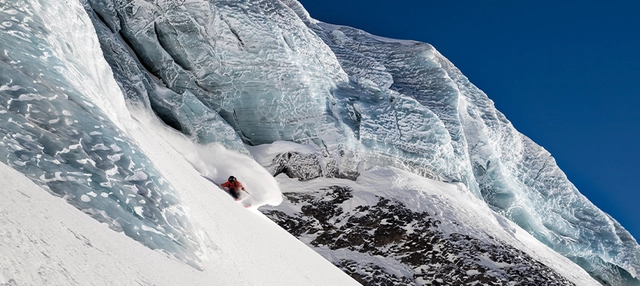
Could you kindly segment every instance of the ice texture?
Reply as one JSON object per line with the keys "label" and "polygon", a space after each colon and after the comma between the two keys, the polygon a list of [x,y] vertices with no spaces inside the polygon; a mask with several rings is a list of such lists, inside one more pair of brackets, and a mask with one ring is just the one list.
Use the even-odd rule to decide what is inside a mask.
{"label": "ice texture", "polygon": [[[99,34],[103,50],[129,100],[151,108],[169,125],[206,142],[217,141],[232,149],[247,153],[244,144],[251,146],[286,141],[306,144],[307,150],[285,150],[280,142],[270,158],[256,158],[274,174],[282,172],[303,179],[325,176],[355,178],[361,168],[392,166],[443,181],[464,183],[472,193],[554,249],[572,259],[599,279],[616,284],[637,283],[636,275],[640,269],[640,249],[634,238],[613,219],[595,207],[569,181],[548,152],[517,131],[485,94],[476,87],[451,63],[429,44],[378,37],[350,27],[336,26],[313,20],[297,1],[260,0],[254,1],[126,1],[92,0],[85,3]],[[194,108],[180,109],[184,101]],[[197,114],[208,114],[203,121]]]}
{"label": "ice texture", "polygon": [[[622,226],[583,197],[560,170],[549,153],[516,130],[494,106],[493,102],[432,46],[425,43],[381,38],[350,27],[330,25],[314,20],[296,0],[221,1],[217,0],[79,0],[67,0],[55,2],[18,0],[0,4],[0,114],[2,118],[0,154],[7,163],[68,199],[71,203],[150,246],[176,253],[188,261],[197,250],[191,227],[173,191],[125,133],[128,118],[126,105],[145,108],[155,113],[163,122],[202,144],[217,143],[243,154],[272,154],[267,157],[254,158],[274,174],[282,172],[305,180],[321,176],[356,178],[360,170],[380,166],[392,166],[441,181],[464,183],[473,194],[552,248],[575,261],[596,278],[615,285],[640,284],[640,245]],[[307,148],[287,150],[285,141],[303,144]],[[278,148],[259,148],[275,142]]]}
{"label": "ice texture", "polygon": [[[356,29],[317,22],[309,26],[334,50],[345,71],[360,85],[374,86],[385,92],[397,93],[417,101],[421,107],[429,111],[426,116],[392,120],[385,125],[398,124],[397,130],[401,130],[406,121],[418,124],[427,121],[435,130],[440,124],[448,136],[448,141],[423,136],[419,138],[434,145],[438,141],[450,148],[420,148],[420,141],[412,141],[410,136],[400,136],[390,133],[371,132],[382,139],[375,140],[405,150],[411,150],[411,154],[403,153],[407,160],[417,160],[411,157],[428,158],[431,164],[420,164],[422,168],[427,168],[448,179],[463,182],[472,190],[478,190],[482,198],[494,209],[519,225],[545,244],[579,264],[598,280],[617,285],[639,285],[637,276],[640,270],[640,247],[632,236],[614,219],[600,210],[578,191],[556,164],[550,153],[516,130],[503,114],[496,110],[491,100],[468,80],[457,68],[428,44],[377,37]],[[443,153],[448,152],[442,160],[434,160],[430,152]],[[376,118],[377,125],[385,122]],[[415,127],[406,129],[416,131]]]}
{"label": "ice texture", "polygon": [[18,0],[0,3],[0,115],[0,156],[3,162],[22,172],[34,181],[96,219],[154,249],[164,250],[198,268],[199,243],[194,230],[172,186],[166,182],[146,156],[129,137],[124,127],[131,121],[122,95],[108,65],[103,58],[96,35],[84,9],[77,1],[37,1]]}
{"label": "ice texture", "polygon": [[201,143],[221,142],[225,147],[248,154],[243,144],[257,145],[281,140],[315,144],[321,148],[326,162],[323,174],[348,176],[337,172],[355,170],[355,165],[348,168],[338,166],[353,164],[351,160],[341,160],[347,153],[357,157],[355,138],[330,107],[337,104],[332,92],[338,83],[346,82],[347,78],[331,50],[310,30],[292,10],[279,1],[108,1],[92,0],[84,3],[95,24],[105,55],[128,99],[142,106],[150,106],[166,123],[187,134],[197,137]]}

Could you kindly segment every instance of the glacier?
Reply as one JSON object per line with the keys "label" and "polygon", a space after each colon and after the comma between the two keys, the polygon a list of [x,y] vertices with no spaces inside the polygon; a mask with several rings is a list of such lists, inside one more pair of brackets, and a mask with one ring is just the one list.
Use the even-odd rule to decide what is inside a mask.
{"label": "glacier", "polygon": [[[173,187],[167,183],[131,137],[129,109],[142,109],[153,113],[167,125],[183,133],[196,147],[218,144],[257,161],[273,175],[282,173],[304,180],[323,177],[355,180],[364,172],[378,166],[393,167],[439,181],[464,184],[469,192],[559,253],[574,261],[598,280],[616,285],[640,285],[640,245],[622,226],[579,193],[546,150],[516,130],[504,115],[494,108],[493,102],[430,44],[383,38],[352,28],[315,21],[297,0],[218,1],[67,0],[56,3],[21,0],[0,4],[0,115],[2,119],[0,149],[3,161],[84,212],[154,249],[163,249],[198,268],[200,247],[197,228],[193,226]],[[192,162],[202,175],[219,181],[224,175],[194,158]],[[254,149],[261,146],[270,146],[269,156],[258,157]],[[206,147],[193,156],[207,156]],[[278,204],[271,196],[262,203]],[[303,144],[306,148],[293,148],[289,143]],[[69,21],[47,21],[58,17]]]}
{"label": "glacier", "polygon": [[[5,163],[20,171],[39,184],[84,212],[154,249],[166,249],[181,259],[197,267],[199,246],[197,236],[172,186],[166,182],[146,156],[127,135],[126,124],[131,121],[123,98],[108,96],[120,92],[106,63],[87,59],[101,58],[99,44],[92,31],[87,29],[89,19],[81,6],[73,1],[60,3],[42,3],[26,1],[4,2],[0,8],[2,23],[0,42],[2,47],[0,59],[0,117],[3,123],[0,129],[0,155]],[[68,18],[68,22],[46,21],[60,16]]]}
{"label": "glacier", "polygon": [[[605,281],[623,285],[636,285],[640,254],[637,242],[617,221],[601,211],[579,192],[558,167],[550,153],[517,131],[505,117],[493,107],[493,102],[430,45],[393,40],[374,36],[353,28],[318,23],[313,27],[319,35],[324,35],[325,41],[334,50],[350,75],[360,77],[367,64],[363,67],[360,63],[375,62],[384,66],[394,80],[389,89],[414,99],[434,112],[444,125],[451,139],[450,144],[453,148],[454,160],[449,160],[440,168],[454,173],[453,180],[467,184],[472,192],[476,186],[482,198],[495,210],[515,222],[539,240],[588,270],[593,276]],[[467,166],[473,170],[454,170],[450,165]],[[377,86],[388,86],[388,82],[383,80]],[[355,72],[349,72],[355,64]]]}

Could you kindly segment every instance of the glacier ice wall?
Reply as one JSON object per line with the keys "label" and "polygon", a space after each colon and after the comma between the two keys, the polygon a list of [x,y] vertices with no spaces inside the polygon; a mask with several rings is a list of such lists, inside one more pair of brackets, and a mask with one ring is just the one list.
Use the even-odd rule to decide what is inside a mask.
{"label": "glacier ice wall", "polygon": [[[279,157],[270,168],[274,172],[296,173],[306,179],[324,175],[355,178],[358,168],[383,164],[401,166],[431,177],[452,181],[464,181],[475,187],[470,167],[462,171],[464,164],[445,164],[455,158],[450,135],[441,119],[414,99],[388,89],[382,90],[366,81],[354,82],[348,77],[333,51],[304,24],[310,21],[301,5],[294,1],[230,1],[192,1],[181,3],[170,1],[130,1],[120,2],[92,0],[84,3],[95,24],[105,55],[129,101],[150,108],[168,124],[198,139],[202,143],[221,142],[228,148],[248,154],[243,144],[256,145],[280,140],[315,145],[319,152],[310,155],[288,154]],[[392,80],[383,70],[380,75]]]}
{"label": "glacier ice wall", "polygon": [[353,176],[354,166],[342,167],[338,166],[353,164],[350,160],[339,159],[348,155],[357,156],[356,145],[351,129],[346,127],[330,107],[337,104],[332,92],[336,85],[348,79],[330,49],[305,26],[297,15],[278,1],[108,1],[92,0],[84,3],[94,21],[105,55],[128,99],[139,105],[150,107],[168,124],[198,139],[200,143],[221,142],[228,148],[248,154],[242,143],[256,145],[281,140],[318,145],[323,153],[322,159],[329,167],[319,171],[328,175]]}
{"label": "glacier ice wall", "polygon": [[558,167],[549,153],[518,132],[494,106],[491,100],[430,45],[413,41],[400,41],[377,37],[356,29],[330,25],[313,20],[298,1],[259,0],[253,1],[127,1],[91,0],[84,4],[94,22],[106,57],[129,101],[150,108],[168,124],[204,142],[216,141],[241,152],[247,152],[243,144],[256,145],[281,141],[290,141],[311,145],[311,153],[281,152],[263,164],[274,173],[282,172],[305,179],[321,176],[356,177],[359,169],[380,165],[390,165],[443,181],[461,182],[495,209],[559,252],[571,258],[599,279],[619,284],[634,280],[640,268],[639,248],[635,240],[614,220],[599,210],[577,191]]}
{"label": "glacier ice wall", "polygon": [[198,253],[200,246],[194,230],[171,185],[165,181],[146,156],[128,136],[125,127],[130,120],[124,99],[102,54],[90,20],[78,1],[35,1],[17,0],[0,3],[0,123],[0,156],[3,162],[20,171],[36,182],[84,212],[152,248],[168,251],[196,268],[199,262]]}
{"label": "glacier ice wall", "polygon": [[[55,2],[18,0],[0,4],[0,39],[3,47],[22,47],[0,51],[0,116],[4,117],[0,153],[6,162],[85,210],[136,237],[159,235],[165,249],[188,255],[198,248],[185,218],[172,190],[126,135],[126,110],[122,103],[150,109],[167,124],[203,144],[218,142],[230,149],[249,155],[246,146],[286,140],[309,145],[311,153],[282,152],[263,164],[273,173],[283,172],[304,179],[322,176],[356,178],[361,168],[390,165],[438,180],[464,183],[476,195],[560,253],[570,257],[597,278],[617,285],[638,283],[636,276],[640,270],[640,249],[634,238],[619,224],[588,201],[572,185],[547,151],[516,131],[488,98],[429,44],[385,39],[348,27],[335,26],[315,21],[296,0],[209,1],[203,0],[80,0],[86,15],[75,0]],[[103,62],[102,56],[113,72],[92,65]],[[138,192],[152,196],[145,200],[134,200]],[[103,55],[90,52],[96,50],[96,32]],[[122,92],[118,91],[110,78],[114,78]],[[95,31],[87,29],[90,21]],[[173,216],[158,218],[170,212]]]}
{"label": "glacier ice wall", "polygon": [[[353,28],[335,26],[322,23],[309,23],[310,27],[333,49],[345,70],[357,82],[364,82],[414,99],[433,113],[439,118],[449,134],[454,160],[443,161],[445,165],[463,165],[468,167],[456,170],[451,166],[440,166],[441,170],[455,170],[457,177],[445,173],[446,177],[455,178],[478,189],[485,201],[496,210],[518,224],[538,239],[582,266],[598,279],[618,285],[638,284],[637,276],[640,264],[640,248],[635,240],[619,223],[596,207],[573,186],[548,152],[525,136],[519,133],[501,113],[495,109],[493,103],[485,94],[470,83],[466,77],[430,45],[416,42],[392,40],[374,36]],[[394,139],[394,145],[413,144],[401,136]],[[381,71],[385,71],[389,75],[381,76]],[[424,156],[419,151],[413,155]]]}

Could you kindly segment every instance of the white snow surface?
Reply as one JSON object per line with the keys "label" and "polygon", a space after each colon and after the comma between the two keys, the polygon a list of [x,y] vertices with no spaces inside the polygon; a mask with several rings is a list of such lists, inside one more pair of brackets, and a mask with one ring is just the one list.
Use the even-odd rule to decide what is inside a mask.
{"label": "white snow surface", "polygon": [[[241,198],[244,204],[254,209],[266,204],[275,206],[282,202],[282,194],[274,177],[254,160],[246,155],[228,150],[218,143],[214,143],[203,146],[195,143],[187,137],[164,125],[154,116],[143,110],[132,108],[132,113],[139,124],[134,125],[130,130],[137,142],[145,142],[152,138],[166,143],[166,148],[170,148],[181,155],[201,176],[217,186],[226,181],[229,176],[233,175],[240,181],[247,190],[241,193]],[[151,140],[145,149],[145,154],[155,152],[155,147],[161,143]],[[165,162],[171,165],[171,162]]]}
{"label": "white snow surface", "polygon": [[[355,281],[254,209],[246,209],[206,179],[157,131],[138,125],[130,128],[141,147],[160,169],[162,173],[178,190],[184,204],[188,207],[191,220],[198,228],[203,247],[201,255],[203,271],[199,271],[163,252],[150,249],[81,212],[60,198],[51,195],[21,174],[4,164],[0,164],[1,197],[0,206],[0,284],[17,285],[358,285]],[[258,188],[257,184],[264,177],[246,178],[247,185]]]}

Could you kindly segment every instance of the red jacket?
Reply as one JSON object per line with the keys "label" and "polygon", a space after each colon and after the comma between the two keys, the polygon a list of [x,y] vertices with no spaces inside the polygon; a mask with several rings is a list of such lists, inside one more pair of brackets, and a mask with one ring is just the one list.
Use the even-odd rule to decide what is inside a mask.
{"label": "red jacket", "polygon": [[223,187],[227,187],[226,188],[237,190],[242,189],[244,189],[243,185],[238,181],[237,180],[232,183],[228,181],[220,185]]}

